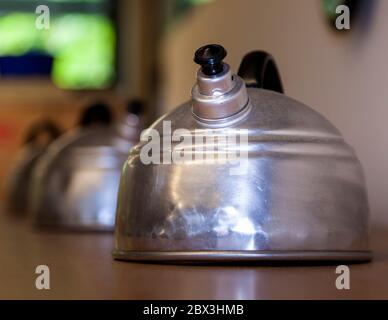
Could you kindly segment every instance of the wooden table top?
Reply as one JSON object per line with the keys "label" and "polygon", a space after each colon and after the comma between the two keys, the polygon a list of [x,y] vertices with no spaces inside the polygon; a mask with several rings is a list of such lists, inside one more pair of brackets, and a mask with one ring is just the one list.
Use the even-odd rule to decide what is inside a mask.
{"label": "wooden table top", "polygon": [[[0,299],[388,299],[388,227],[372,230],[372,247],[376,255],[373,263],[350,265],[350,290],[338,291],[335,286],[336,274],[336,265],[316,266],[191,266],[145,264],[114,261],[110,255],[113,244],[113,235],[107,234],[46,233],[33,231],[27,224],[12,223],[0,216]],[[36,290],[35,285],[35,268],[39,265],[47,265],[50,269],[50,290]]]}

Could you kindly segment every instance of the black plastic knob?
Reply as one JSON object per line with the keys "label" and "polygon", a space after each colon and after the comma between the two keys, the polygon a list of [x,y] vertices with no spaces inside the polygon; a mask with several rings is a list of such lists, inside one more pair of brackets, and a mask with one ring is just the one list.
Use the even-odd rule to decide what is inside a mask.
{"label": "black plastic knob", "polygon": [[84,128],[93,126],[94,125],[98,125],[107,126],[111,124],[112,120],[112,114],[110,108],[106,103],[101,101],[102,102],[96,102],[92,104],[83,110],[79,121],[79,125]]}
{"label": "black plastic knob", "polygon": [[134,99],[133,99],[127,103],[127,113],[130,113],[138,116],[142,114],[144,112],[145,106],[143,101],[137,98],[136,98]]}
{"label": "black plastic knob", "polygon": [[201,65],[203,74],[209,76],[213,76],[218,74],[223,71],[223,60],[227,54],[226,50],[220,45],[214,44],[209,44],[198,49],[195,53],[194,62]]}

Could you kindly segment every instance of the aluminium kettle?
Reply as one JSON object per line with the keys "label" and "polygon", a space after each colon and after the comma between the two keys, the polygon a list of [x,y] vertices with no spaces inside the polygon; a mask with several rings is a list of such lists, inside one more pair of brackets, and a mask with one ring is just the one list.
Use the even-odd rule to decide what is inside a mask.
{"label": "aluminium kettle", "polygon": [[[132,149],[123,169],[120,184],[116,221],[114,259],[137,261],[182,262],[283,261],[369,261],[372,257],[368,242],[368,199],[362,168],[352,148],[346,144],[338,130],[327,120],[312,109],[285,95],[275,62],[269,54],[259,51],[249,53],[243,59],[238,74],[234,74],[228,64],[222,61],[226,55],[225,49],[218,45],[207,45],[197,50],[194,61],[201,65],[191,95],[191,100],[161,118],[142,134],[141,142]],[[227,161],[230,154],[233,161]]]}
{"label": "aluminium kettle", "polygon": [[45,155],[39,162],[34,173],[33,188],[30,193],[32,205],[31,214],[34,226],[40,228],[56,228],[75,231],[113,231],[114,227],[116,203],[121,168],[127,157],[129,148],[138,142],[142,124],[142,119],[140,113],[134,113],[132,109],[142,104],[136,100],[130,103],[124,116],[112,126],[110,111],[105,104],[97,103],[88,108],[81,117],[79,127],[61,137],[51,144]]}
{"label": "aluminium kettle", "polygon": [[26,135],[23,147],[18,152],[8,177],[7,178],[6,188],[7,200],[7,211],[13,218],[24,218],[30,206],[28,195],[32,178],[32,173],[39,160],[47,150],[48,146],[61,135],[61,130],[56,124],[49,120],[40,120],[32,125]]}

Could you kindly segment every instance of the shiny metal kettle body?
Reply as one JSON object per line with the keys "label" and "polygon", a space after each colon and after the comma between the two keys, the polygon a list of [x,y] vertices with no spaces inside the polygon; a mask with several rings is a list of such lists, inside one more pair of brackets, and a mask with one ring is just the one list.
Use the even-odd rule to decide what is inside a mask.
{"label": "shiny metal kettle body", "polygon": [[113,231],[118,188],[121,169],[128,155],[128,151],[139,139],[141,124],[139,117],[133,114],[129,114],[114,126],[94,126],[90,128],[79,128],[66,134],[51,145],[47,153],[40,161],[35,171],[34,187],[31,193],[33,222],[35,226],[85,231]]}
{"label": "shiny metal kettle body", "polygon": [[[252,52],[243,59],[238,75],[232,73],[230,67],[222,61],[227,53],[219,45],[207,45],[196,52],[195,61],[201,65],[190,101],[180,106],[154,123],[145,134],[145,138],[133,148],[124,166],[120,185],[116,224],[116,247],[113,255],[116,259],[179,262],[308,260],[368,261],[372,257],[368,243],[368,200],[362,168],[352,148],[345,143],[338,130],[327,120],[312,109],[284,95],[276,65],[271,56],[263,52]],[[168,148],[161,148],[159,159],[169,159],[168,163],[144,161],[144,150],[150,151],[149,139],[159,133],[161,143],[170,141]],[[170,139],[164,131],[169,124],[172,134],[180,132],[180,139]],[[190,136],[192,144],[183,142]],[[231,154],[233,161],[227,161]]]}
{"label": "shiny metal kettle body", "polygon": [[27,133],[25,138],[25,142],[22,148],[18,152],[6,182],[7,207],[7,211],[11,217],[18,218],[23,218],[26,216],[31,204],[28,196],[30,188],[34,169],[39,160],[45,153],[51,143],[59,137],[61,131],[54,122],[46,120],[41,120],[41,121],[34,123]]}

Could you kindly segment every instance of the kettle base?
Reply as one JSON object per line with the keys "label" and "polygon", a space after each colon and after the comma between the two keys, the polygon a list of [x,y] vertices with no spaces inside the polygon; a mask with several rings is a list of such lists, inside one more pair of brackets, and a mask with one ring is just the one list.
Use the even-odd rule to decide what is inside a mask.
{"label": "kettle base", "polygon": [[173,251],[168,252],[166,251],[161,252],[151,251],[126,251],[114,250],[113,255],[114,259],[136,262],[174,263],[215,263],[272,262],[355,262],[370,262],[373,257],[372,251],[215,251],[187,251],[183,252]]}

